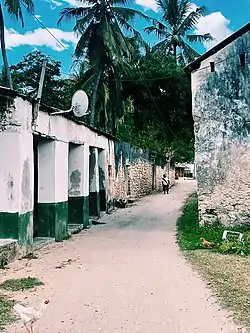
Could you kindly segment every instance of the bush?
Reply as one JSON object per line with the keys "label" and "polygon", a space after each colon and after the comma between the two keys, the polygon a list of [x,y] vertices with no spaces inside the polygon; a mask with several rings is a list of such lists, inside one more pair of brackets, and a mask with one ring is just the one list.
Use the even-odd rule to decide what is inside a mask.
{"label": "bush", "polygon": [[1,285],[0,283],[0,288],[7,290],[16,291],[25,290],[33,288],[37,286],[39,286],[43,285],[43,283],[35,278],[28,277],[28,278],[15,279],[11,279],[4,281]]}
{"label": "bush", "polygon": [[201,236],[208,241],[214,243],[214,247],[210,250],[226,254],[231,254],[233,253],[243,255],[250,255],[250,240],[248,228],[246,226],[228,227],[227,226],[226,230],[237,231],[244,233],[244,241],[240,242],[234,238],[230,238],[225,242],[222,241],[222,237],[225,227],[218,222],[218,224],[213,226],[199,226],[198,206],[198,202],[197,193],[189,198],[183,209],[182,215],[180,217],[177,221],[177,236],[179,245],[182,250],[188,250],[205,249],[200,240]]}

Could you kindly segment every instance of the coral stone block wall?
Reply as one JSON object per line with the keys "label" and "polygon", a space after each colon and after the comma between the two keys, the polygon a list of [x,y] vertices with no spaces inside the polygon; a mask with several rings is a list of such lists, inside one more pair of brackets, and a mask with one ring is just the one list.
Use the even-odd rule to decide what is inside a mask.
{"label": "coral stone block wall", "polygon": [[[160,162],[150,153],[139,148],[135,148],[126,143],[118,141],[115,141],[115,169],[116,173],[114,189],[115,189],[114,198],[116,199],[137,198],[148,194],[155,190],[161,191],[162,187],[162,178],[164,173],[169,176],[171,186],[173,186],[175,181],[174,174],[174,168],[167,165],[163,166],[165,158],[164,156],[161,156]],[[163,165],[159,165],[161,161]]]}
{"label": "coral stone block wall", "polygon": [[[250,80],[250,31],[248,31],[210,57],[202,61],[199,69],[192,73],[193,116],[194,120],[195,142],[196,168],[198,187],[199,206],[200,220],[202,224],[209,223],[219,220],[225,225],[234,225],[249,222],[250,214]],[[211,61],[215,64],[215,72],[211,71],[210,66]],[[240,55],[245,58],[245,64],[241,62]]]}

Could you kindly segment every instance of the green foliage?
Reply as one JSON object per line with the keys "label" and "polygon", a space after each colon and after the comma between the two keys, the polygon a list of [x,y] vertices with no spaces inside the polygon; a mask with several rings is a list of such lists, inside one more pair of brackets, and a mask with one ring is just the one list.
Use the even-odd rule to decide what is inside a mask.
{"label": "green foliage", "polygon": [[222,237],[225,227],[219,224],[211,226],[199,226],[198,207],[198,200],[197,195],[193,195],[187,202],[183,209],[182,215],[177,222],[177,236],[180,247],[183,250],[191,250],[204,249],[204,248],[200,240],[201,237],[205,239],[210,242],[214,243],[214,247],[209,250],[225,254],[229,254],[250,255],[250,240],[249,236],[248,227],[245,226],[227,227],[226,230],[237,231],[244,233],[244,241],[240,242],[236,239],[234,237],[228,238],[228,241],[223,242]]}
{"label": "green foliage", "polygon": [[[59,108],[65,109],[69,107],[71,102],[71,98],[73,93],[73,85],[71,80],[67,79],[61,78],[61,63],[47,56],[43,53],[39,51],[33,51],[25,56],[20,62],[15,65],[10,66],[14,89],[31,97],[36,97],[38,89],[43,61],[46,57],[47,61],[42,97],[42,103]],[[3,71],[0,80],[2,85],[6,85],[6,82],[4,73]]]}
{"label": "green foliage", "polygon": [[[91,125],[97,124],[96,107],[98,103],[98,90],[103,92],[103,99],[109,92],[109,109],[111,109],[112,131],[114,133],[116,117],[121,115],[123,109],[123,105],[121,95],[121,85],[118,80],[121,73],[119,69],[124,71],[131,58],[131,54],[134,51],[135,41],[139,41],[143,45],[141,34],[134,29],[131,23],[137,18],[149,19],[149,17],[141,12],[131,8],[126,7],[126,1],[122,0],[98,1],[94,0],[90,0],[85,7],[69,8],[64,8],[61,12],[60,18],[57,24],[61,24],[64,21],[71,20],[75,21],[74,31],[78,33],[80,37],[75,50],[75,55],[77,59],[83,59],[88,62],[88,66],[83,74],[82,87],[90,86],[91,97],[90,106],[90,121]],[[106,128],[108,120],[107,114],[104,118]]]}
{"label": "green foliage", "polygon": [[169,148],[175,151],[174,162],[182,162],[193,161],[194,156],[193,137],[193,121],[191,111],[191,100],[190,83],[189,79],[184,72],[174,61],[171,57],[164,57],[158,52],[148,52],[142,56],[138,65],[140,69],[135,68],[128,77],[128,82],[124,77],[123,92],[123,97],[126,101],[127,97],[133,102],[133,108],[128,112],[126,109],[122,122],[118,122],[117,135],[121,140],[130,142],[131,144],[152,150],[159,153],[163,153]]}
{"label": "green foliage", "polygon": [[0,296],[0,329],[1,331],[4,327],[6,325],[12,322],[13,321],[12,312],[13,302],[7,299],[2,296]]}
{"label": "green foliage", "polygon": [[16,291],[22,291],[28,289],[34,288],[34,287],[43,285],[43,283],[35,278],[28,277],[28,278],[15,279],[11,279],[7,280],[0,284],[0,288],[7,290]]}
{"label": "green foliage", "polygon": [[208,33],[199,35],[193,33],[200,18],[205,15],[206,11],[204,6],[198,7],[195,9],[192,8],[192,4],[187,0],[174,0],[170,1],[158,1],[159,11],[161,18],[160,20],[155,19],[152,25],[146,28],[145,31],[150,34],[154,34],[161,40],[153,47],[165,55],[172,54],[181,66],[192,61],[199,56],[199,53],[192,48],[188,43],[201,42],[212,40],[212,36]]}

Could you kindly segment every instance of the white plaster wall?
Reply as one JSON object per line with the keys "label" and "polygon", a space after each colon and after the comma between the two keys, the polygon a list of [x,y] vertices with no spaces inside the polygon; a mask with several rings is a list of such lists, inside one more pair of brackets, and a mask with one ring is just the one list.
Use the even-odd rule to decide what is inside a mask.
{"label": "white plaster wall", "polygon": [[25,100],[24,100],[20,97],[16,97],[15,100],[15,109],[17,114],[18,120],[21,125],[21,130],[25,132],[27,131],[30,132],[32,131],[31,124],[32,126],[32,105],[29,101]]}
{"label": "white plaster wall", "polygon": [[60,115],[56,116],[51,116],[45,113],[40,111],[38,117],[37,121],[36,132],[56,139],[60,141],[77,143],[80,144],[88,143],[91,146],[100,148],[104,149],[108,151],[108,138],[103,136],[99,135],[91,130],[87,126],[77,124],[70,120]]}
{"label": "white plaster wall", "polygon": [[83,187],[82,192],[85,197],[89,196],[89,155],[90,157],[89,145],[85,143],[83,147],[84,149],[84,164],[83,173],[84,171],[83,178]]}
{"label": "white plaster wall", "polygon": [[105,179],[104,184],[104,188],[107,189],[108,183],[108,163],[107,152],[104,150],[100,150],[98,156],[98,161],[99,167],[103,170]]}
{"label": "white plaster wall", "polygon": [[42,140],[38,142],[38,188],[39,186],[38,195],[38,203],[48,203],[55,202],[55,141],[46,140]]}
{"label": "white plaster wall", "polygon": [[[84,158],[84,145],[69,145],[69,166],[68,173],[69,189],[68,193],[70,197],[77,196],[83,196],[84,186],[84,169],[86,168],[86,164]],[[77,179],[77,183],[73,181],[71,181],[72,173],[74,172],[78,172],[80,173],[79,182],[79,184]]]}
{"label": "white plaster wall", "polygon": [[68,201],[68,143],[61,142],[59,141],[55,141],[55,202],[63,202]]}
{"label": "white plaster wall", "polygon": [[39,184],[38,201],[40,203],[46,203],[63,202],[68,200],[68,144],[63,142],[57,141],[45,140],[41,140],[38,144],[38,186]]}
{"label": "white plaster wall", "polygon": [[108,201],[112,201],[115,195],[115,167],[114,148],[114,141],[109,140],[108,146],[109,146],[107,157],[109,170],[107,176],[108,185],[108,189],[107,193],[108,195]]}
{"label": "white plaster wall", "polygon": [[92,148],[92,153],[95,157],[95,165],[93,167],[93,175],[92,179],[88,180],[90,181],[90,192],[99,192],[99,173],[98,156],[98,149],[96,148]]}
{"label": "white plaster wall", "polygon": [[0,168],[0,211],[7,212],[19,212],[20,203],[20,193],[21,175],[20,171],[21,167],[21,152],[20,145],[21,135],[17,133],[5,132],[0,132],[0,153],[1,157]]}
{"label": "white plaster wall", "polygon": [[21,138],[21,143],[20,147],[21,153],[20,174],[21,178],[20,187],[21,194],[20,207],[19,212],[24,213],[31,211],[33,211],[34,201],[34,169],[33,146],[33,135],[29,132],[23,132]]}

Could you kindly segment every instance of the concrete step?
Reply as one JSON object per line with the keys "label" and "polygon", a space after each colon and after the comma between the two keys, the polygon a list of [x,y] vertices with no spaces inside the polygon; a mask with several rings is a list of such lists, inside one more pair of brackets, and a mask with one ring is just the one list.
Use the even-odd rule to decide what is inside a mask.
{"label": "concrete step", "polygon": [[0,239],[0,268],[4,268],[8,264],[16,259],[18,255],[18,244],[17,240],[11,239]]}
{"label": "concrete step", "polygon": [[79,224],[68,224],[68,235],[71,236],[71,235],[79,233],[82,229],[83,231],[83,225]]}

